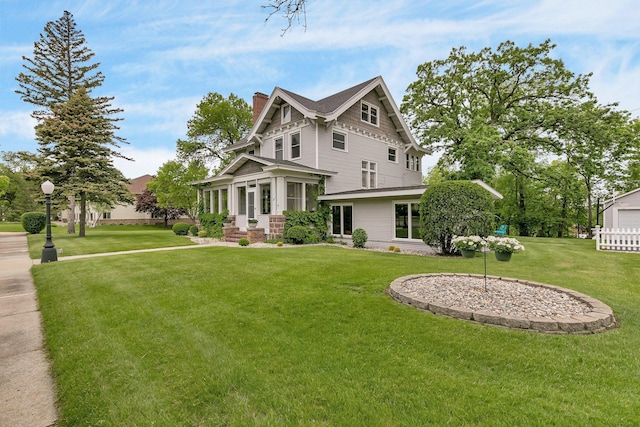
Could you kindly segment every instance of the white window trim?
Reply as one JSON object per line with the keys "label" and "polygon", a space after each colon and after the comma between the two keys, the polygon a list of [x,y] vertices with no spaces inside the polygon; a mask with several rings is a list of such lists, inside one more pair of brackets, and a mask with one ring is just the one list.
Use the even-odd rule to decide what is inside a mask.
{"label": "white window trim", "polygon": [[[366,170],[362,167],[362,162],[367,162],[367,167],[366,171],[368,172],[367,186],[365,187],[360,187],[363,189],[377,189],[378,187],[378,162],[364,159],[361,159],[361,173]],[[370,186],[371,178],[370,180],[371,168],[371,164],[375,164],[375,168],[373,172],[375,173],[375,182],[373,187]]]}
{"label": "white window trim", "polygon": [[[290,105],[285,103],[286,104],[282,104],[281,109],[281,123],[287,123],[291,121],[291,107]],[[287,113],[285,113],[285,110],[287,110]]]}
{"label": "white window trim", "polygon": [[[293,132],[289,134],[289,159],[291,160],[298,159],[302,158],[302,148],[301,133],[302,132],[298,131],[297,132]],[[299,156],[295,157],[293,157],[293,135],[296,135],[297,133],[298,137]]]}
{"label": "white window trim", "polygon": [[409,238],[402,238],[396,237],[396,216],[396,205],[408,205],[408,217],[409,221],[408,228],[410,234],[412,229],[411,209],[411,205],[415,204],[419,205],[420,201],[418,200],[397,200],[392,203],[393,212],[392,210],[392,228],[391,226],[392,234],[392,241],[403,241],[407,242],[414,241],[422,241],[422,239],[413,237]]}
{"label": "white window trim", "polygon": [[[397,164],[398,162],[398,151],[399,151],[397,147],[389,146],[388,145],[387,154],[387,159],[389,162]],[[389,152],[390,150],[394,150],[395,152],[395,160],[390,160],[389,157]]]}
{"label": "white window trim", "polygon": [[348,235],[344,233],[344,211],[343,207],[347,206],[351,207],[352,221],[351,228],[352,226],[352,234],[354,228],[355,230],[354,223],[354,212],[355,212],[353,203],[337,203],[335,204],[331,204],[331,227],[332,235],[337,235],[333,231],[333,207],[338,206],[340,207],[340,231],[339,236],[347,236],[351,237],[353,235],[348,233]]}
{"label": "white window trim", "polygon": [[[334,130],[332,132],[332,139],[331,146],[332,150],[338,151],[341,152],[348,152],[348,133],[340,131]],[[333,142],[333,133],[336,133],[344,136],[345,138],[345,148],[343,149],[338,148],[334,147]]]}
{"label": "white window trim", "polygon": [[281,135],[277,137],[274,137],[273,142],[274,140],[273,157],[274,159],[278,159],[276,154],[278,150],[277,149],[277,141],[280,140],[282,141],[282,158],[284,161],[285,157],[284,158],[285,150],[285,140],[284,135]]}
{"label": "white window trim", "polygon": [[[361,101],[360,113],[360,117],[361,121],[369,124],[373,126],[379,127],[380,123],[380,108],[377,106],[365,101]],[[362,106],[365,105],[368,107],[368,120],[364,120],[362,117]],[[371,122],[371,112],[372,108],[376,110],[376,119],[377,119],[375,124]]]}

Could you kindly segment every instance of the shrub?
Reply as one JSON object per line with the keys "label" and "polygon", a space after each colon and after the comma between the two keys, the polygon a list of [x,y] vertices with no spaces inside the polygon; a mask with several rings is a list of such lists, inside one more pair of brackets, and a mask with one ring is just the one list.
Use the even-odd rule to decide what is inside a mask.
{"label": "shrub", "polygon": [[394,251],[396,248],[396,247],[392,245],[388,247],[389,252],[390,251]]}
{"label": "shrub", "polygon": [[224,220],[227,219],[228,213],[227,209],[221,213],[201,213],[197,216],[200,222],[203,229],[207,231],[209,237],[218,238],[218,239],[222,238],[223,234],[222,228]]}
{"label": "shrub", "polygon": [[197,234],[198,237],[203,238],[208,237],[208,232],[205,230],[199,230]]}
{"label": "shrub", "polygon": [[309,238],[309,230],[307,227],[298,225],[299,226],[294,226],[288,229],[285,233],[285,237],[288,242],[295,244],[303,244],[307,242]]}
{"label": "shrub", "polygon": [[290,228],[297,226],[304,226],[309,230],[309,234],[314,236],[311,240],[305,243],[316,243],[325,240],[327,237],[328,223],[328,211],[321,209],[315,212],[299,211],[284,211],[283,214],[286,218],[284,231],[285,235]]}
{"label": "shrub", "polygon": [[423,240],[426,244],[435,248],[444,254],[452,254],[457,250],[452,242],[453,237],[477,234],[486,235],[489,230],[493,229],[492,199],[490,193],[478,185],[468,181],[447,181],[429,186],[422,195],[420,202],[420,232]]}
{"label": "shrub", "polygon": [[353,246],[356,248],[364,248],[368,238],[366,231],[363,229],[359,228],[354,230],[352,234],[352,238]]}
{"label": "shrub", "polygon": [[250,242],[247,238],[241,238],[238,242],[240,246],[246,247],[247,246],[251,243]]}
{"label": "shrub", "polygon": [[401,249],[397,247],[394,247],[393,251],[396,253],[400,253],[401,251]]}
{"label": "shrub", "polygon": [[172,227],[172,231],[177,235],[182,236],[186,236],[188,233],[190,226],[190,225],[184,222],[176,222]]}
{"label": "shrub", "polygon": [[193,236],[197,236],[199,231],[197,226],[193,225],[189,227],[189,233]]}
{"label": "shrub", "polygon": [[37,234],[41,232],[46,226],[46,214],[41,212],[27,212],[21,215],[21,223],[24,230],[31,234]]}
{"label": "shrub", "polygon": [[283,242],[282,241],[278,241],[277,244],[278,248],[279,247],[283,246]]}

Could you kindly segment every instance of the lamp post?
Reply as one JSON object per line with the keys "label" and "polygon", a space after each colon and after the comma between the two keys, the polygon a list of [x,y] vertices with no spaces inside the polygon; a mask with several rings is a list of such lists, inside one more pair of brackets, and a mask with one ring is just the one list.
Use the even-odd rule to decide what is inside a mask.
{"label": "lamp post", "polygon": [[51,228],[51,218],[50,213],[51,199],[51,195],[55,189],[54,184],[47,180],[41,186],[41,188],[46,197],[46,242],[42,250],[41,263],[57,261],[57,251],[52,241]]}

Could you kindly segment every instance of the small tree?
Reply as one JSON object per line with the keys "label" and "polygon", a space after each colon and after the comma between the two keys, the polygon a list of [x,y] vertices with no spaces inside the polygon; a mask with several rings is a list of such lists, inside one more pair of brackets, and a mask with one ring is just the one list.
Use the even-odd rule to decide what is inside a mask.
{"label": "small tree", "polygon": [[157,197],[157,205],[164,208],[182,208],[191,220],[195,221],[198,212],[197,191],[195,187],[190,182],[206,178],[208,170],[201,161],[193,161],[185,165],[178,161],[172,160],[163,164],[159,169],[156,177],[148,182],[147,186]]}
{"label": "small tree", "polygon": [[490,194],[477,184],[467,181],[449,181],[430,186],[422,195],[420,203],[420,231],[424,242],[429,245],[440,250],[444,254],[452,254],[456,250],[452,243],[453,235],[486,234],[489,228],[493,227],[492,200]]}
{"label": "small tree", "polygon": [[140,194],[136,195],[136,212],[146,212],[150,214],[154,217],[162,217],[164,221],[164,228],[168,228],[168,221],[170,220],[177,219],[186,214],[185,210],[181,208],[167,207],[166,208],[158,206],[158,201],[156,195],[147,188]]}

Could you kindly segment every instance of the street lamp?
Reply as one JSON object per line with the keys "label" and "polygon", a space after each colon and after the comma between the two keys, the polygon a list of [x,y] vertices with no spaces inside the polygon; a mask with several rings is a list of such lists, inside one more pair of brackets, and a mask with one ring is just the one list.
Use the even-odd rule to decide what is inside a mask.
{"label": "street lamp", "polygon": [[51,207],[51,195],[55,189],[54,184],[47,180],[41,186],[41,188],[46,197],[46,242],[42,250],[41,263],[57,261],[57,251],[52,241],[51,228],[50,205]]}

